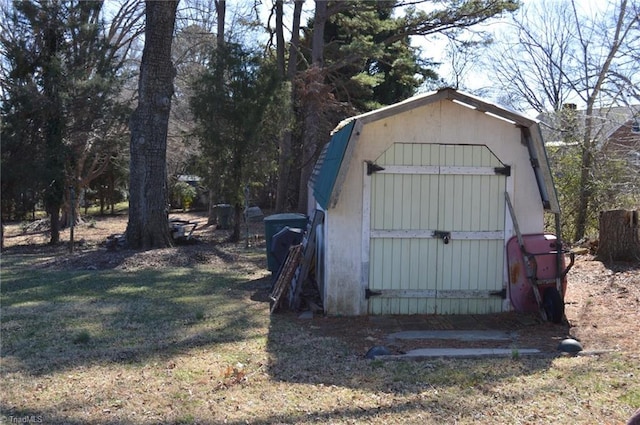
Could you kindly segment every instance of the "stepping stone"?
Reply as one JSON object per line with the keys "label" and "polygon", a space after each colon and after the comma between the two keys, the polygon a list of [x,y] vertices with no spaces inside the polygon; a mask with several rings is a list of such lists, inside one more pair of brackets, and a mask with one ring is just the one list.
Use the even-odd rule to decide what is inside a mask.
{"label": "stepping stone", "polygon": [[432,339],[442,339],[466,341],[483,341],[487,340],[502,341],[508,341],[514,338],[514,334],[509,332],[492,330],[417,330],[413,331],[403,331],[390,334],[387,338],[392,339],[403,339],[408,340],[423,339],[427,340]]}
{"label": "stepping stone", "polygon": [[397,360],[406,359],[415,360],[439,358],[473,358],[496,357],[511,357],[527,355],[534,355],[541,354],[540,349],[518,348],[520,349],[488,348],[428,348],[426,349],[417,349],[408,351],[406,354],[398,355],[390,355],[376,356],[375,358],[381,360]]}

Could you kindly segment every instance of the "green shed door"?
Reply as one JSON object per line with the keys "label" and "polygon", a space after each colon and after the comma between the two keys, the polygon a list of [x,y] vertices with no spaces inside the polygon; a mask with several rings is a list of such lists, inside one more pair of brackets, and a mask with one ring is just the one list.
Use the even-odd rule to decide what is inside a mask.
{"label": "green shed door", "polygon": [[506,181],[503,165],[486,146],[465,145],[406,144],[396,143],[375,162],[384,169],[368,175],[370,194],[365,196],[365,214],[369,214],[369,239],[368,308],[370,314],[479,314],[501,311],[503,298],[494,294],[503,289],[505,203],[504,196]]}

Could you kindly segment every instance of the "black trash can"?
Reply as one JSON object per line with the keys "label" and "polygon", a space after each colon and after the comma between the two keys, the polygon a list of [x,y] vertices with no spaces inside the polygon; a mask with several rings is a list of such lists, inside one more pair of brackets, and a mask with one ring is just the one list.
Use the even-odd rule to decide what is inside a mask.
{"label": "black trash can", "polygon": [[300,228],[291,228],[286,226],[273,236],[270,249],[272,258],[273,257],[275,269],[270,271],[278,271],[285,261],[291,246],[300,244],[303,238],[304,230]]}
{"label": "black trash can", "polygon": [[303,235],[306,230],[307,224],[307,218],[304,214],[290,213],[282,213],[269,216],[264,219],[265,227],[265,237],[267,256],[267,262],[268,270],[274,272],[278,271],[280,264],[273,254],[271,249],[272,247],[273,237],[279,232],[286,227],[293,229],[302,229],[301,235]]}
{"label": "black trash can", "polygon": [[232,216],[232,206],[229,204],[218,204],[214,206],[216,213],[216,217],[218,225],[218,228],[223,229],[227,229],[231,228]]}

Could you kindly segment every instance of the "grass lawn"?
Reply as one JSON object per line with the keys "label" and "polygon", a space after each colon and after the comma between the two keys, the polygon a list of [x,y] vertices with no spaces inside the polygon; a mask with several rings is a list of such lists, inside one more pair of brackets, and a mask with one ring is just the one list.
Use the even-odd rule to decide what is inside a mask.
{"label": "grass lawn", "polygon": [[33,267],[29,255],[3,255],[1,277],[2,326],[0,419],[7,423],[39,422],[50,424],[309,424],[313,423],[412,424],[624,424],[640,403],[640,362],[637,354],[614,353],[593,357],[527,358],[515,355],[510,359],[397,362],[370,361],[350,349],[344,340],[313,335],[293,314],[269,315],[269,279],[264,270],[254,267],[215,269],[208,265],[172,269],[55,271]]}

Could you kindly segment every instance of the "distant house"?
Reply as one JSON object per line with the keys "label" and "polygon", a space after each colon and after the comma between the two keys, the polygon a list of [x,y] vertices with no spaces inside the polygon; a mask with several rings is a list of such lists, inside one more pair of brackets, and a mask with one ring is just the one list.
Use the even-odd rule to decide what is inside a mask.
{"label": "distant house", "polygon": [[[592,122],[591,137],[595,141],[599,151],[605,153],[614,153],[622,159],[627,159],[633,164],[638,164],[638,157],[640,153],[640,104],[622,107],[599,108],[594,110],[591,118]],[[566,104],[565,109],[573,114],[541,114],[537,119],[542,123],[541,127],[546,146],[557,147],[579,145],[579,141],[573,141],[567,142],[564,137],[572,127],[577,136],[583,135],[586,116],[584,110],[578,110],[574,104]]]}
{"label": "distant house", "polygon": [[640,113],[635,116],[630,118],[620,125],[607,135],[605,143],[603,148],[607,151],[615,155],[621,159],[626,159],[630,166],[640,169]]}
{"label": "distant house", "polygon": [[196,197],[193,201],[192,207],[197,208],[207,208],[209,200],[208,197],[208,191],[202,184],[203,179],[199,176],[195,175],[182,174],[177,176],[177,181],[185,183],[193,187],[196,191]]}

